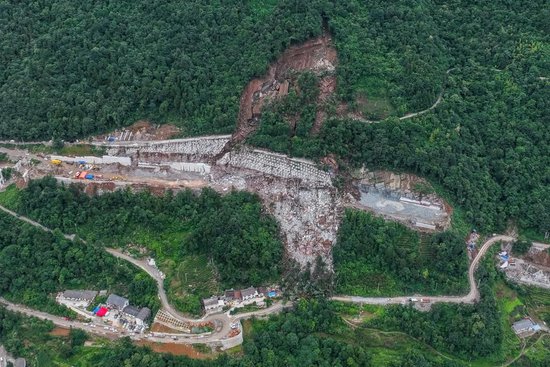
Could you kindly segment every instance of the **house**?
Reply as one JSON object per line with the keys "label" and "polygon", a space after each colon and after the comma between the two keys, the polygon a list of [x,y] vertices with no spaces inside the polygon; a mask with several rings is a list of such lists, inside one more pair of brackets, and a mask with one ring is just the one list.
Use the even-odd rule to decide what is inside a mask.
{"label": "house", "polygon": [[258,296],[263,297],[264,297],[268,295],[268,291],[266,287],[258,287],[257,292],[258,292]]}
{"label": "house", "polygon": [[234,300],[235,298],[235,291],[232,289],[228,290],[227,289],[224,293],[224,298],[226,302],[229,302]]}
{"label": "house", "polygon": [[204,309],[206,312],[218,309],[219,307],[219,305],[218,298],[215,296],[212,297],[203,299],[202,301]]}
{"label": "house", "polygon": [[136,316],[136,322],[140,325],[144,325],[151,315],[151,311],[149,308],[145,307],[143,308],[142,308]]}
{"label": "house", "polygon": [[258,296],[258,293],[254,287],[249,287],[249,288],[241,290],[242,300],[245,301],[251,299],[252,299]]}
{"label": "house", "polygon": [[242,295],[240,290],[235,290],[234,293],[234,300],[238,301],[242,301]]}
{"label": "house", "polygon": [[534,332],[540,330],[540,326],[534,322],[529,318],[525,318],[521,320],[516,322],[512,325],[512,327],[513,331],[518,335],[523,333],[530,332]]}
{"label": "house", "polygon": [[134,306],[128,305],[123,309],[123,313],[124,313],[127,315],[135,318],[139,313],[140,311],[140,309]]}
{"label": "house", "polygon": [[70,300],[77,301],[84,301],[90,303],[94,300],[98,293],[97,291],[85,290],[67,290],[63,292],[63,298]]}
{"label": "house", "polygon": [[26,360],[23,358],[17,358],[14,362],[14,367],[26,367]]}
{"label": "house", "polygon": [[137,324],[140,325],[144,325],[146,320],[151,316],[151,311],[149,308],[145,307],[140,309],[140,308],[134,306],[128,305],[123,310],[124,313],[132,318],[134,318]]}
{"label": "house", "polygon": [[119,309],[117,310],[122,310],[127,306],[129,305],[129,300],[123,297],[119,296],[115,294],[110,294],[108,298],[107,299],[106,303],[109,307]]}

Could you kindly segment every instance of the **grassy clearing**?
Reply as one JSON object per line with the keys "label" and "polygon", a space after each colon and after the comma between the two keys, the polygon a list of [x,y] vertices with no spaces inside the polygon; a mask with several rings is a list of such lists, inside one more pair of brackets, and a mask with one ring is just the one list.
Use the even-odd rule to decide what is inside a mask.
{"label": "grassy clearing", "polygon": [[360,96],[357,103],[358,108],[363,115],[370,119],[380,120],[392,115],[396,113],[388,98],[384,97],[366,97]]}
{"label": "grassy clearing", "polygon": [[171,302],[179,308],[194,315],[200,315],[201,311],[200,300],[201,298],[210,296],[219,292],[219,284],[216,279],[216,270],[213,264],[204,256],[187,255],[180,263],[169,259],[164,260],[161,264],[161,269],[166,273],[168,281],[168,295]]}
{"label": "grassy clearing", "polygon": [[19,191],[15,185],[16,184],[11,184],[2,192],[0,192],[0,204],[8,208],[13,209],[17,207],[19,203],[19,196],[18,191]]}
{"label": "grassy clearing", "polygon": [[36,154],[55,154],[71,156],[101,156],[106,153],[106,149],[103,147],[98,147],[88,144],[82,144],[66,145],[59,149],[55,149],[55,148],[49,145],[39,144],[24,144],[20,145],[5,143],[0,144],[0,146],[11,149],[23,149],[27,150],[31,153]]}

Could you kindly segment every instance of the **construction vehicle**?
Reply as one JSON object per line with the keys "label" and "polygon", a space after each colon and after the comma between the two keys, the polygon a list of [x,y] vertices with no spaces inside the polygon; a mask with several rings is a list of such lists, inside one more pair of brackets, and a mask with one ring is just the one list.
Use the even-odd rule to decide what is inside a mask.
{"label": "construction vehicle", "polygon": [[51,162],[54,165],[61,165],[62,161],[58,159],[52,159]]}

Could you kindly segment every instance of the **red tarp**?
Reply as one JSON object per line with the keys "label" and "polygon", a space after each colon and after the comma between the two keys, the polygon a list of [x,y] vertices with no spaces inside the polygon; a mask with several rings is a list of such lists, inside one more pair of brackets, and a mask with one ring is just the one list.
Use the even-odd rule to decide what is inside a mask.
{"label": "red tarp", "polygon": [[106,315],[108,311],[108,309],[104,307],[102,307],[97,311],[96,316],[102,317]]}

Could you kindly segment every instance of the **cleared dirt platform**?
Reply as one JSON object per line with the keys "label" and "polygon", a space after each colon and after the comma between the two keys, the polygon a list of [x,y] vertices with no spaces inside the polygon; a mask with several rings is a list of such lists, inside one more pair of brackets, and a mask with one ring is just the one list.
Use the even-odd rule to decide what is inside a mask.
{"label": "cleared dirt platform", "polygon": [[203,354],[190,345],[186,344],[160,343],[145,341],[136,341],[135,344],[142,346],[146,346],[151,348],[154,352],[161,353],[168,353],[174,355],[184,355],[191,358],[198,359],[207,359],[216,357],[213,355]]}
{"label": "cleared dirt platform", "polygon": [[51,331],[49,333],[50,335],[57,336],[68,336],[70,332],[70,330],[65,328],[57,327],[56,327]]}
{"label": "cleared dirt platform", "polygon": [[98,135],[91,139],[95,141],[106,141],[109,137],[118,141],[139,141],[160,140],[164,140],[172,138],[181,134],[181,130],[174,125],[168,124],[157,125],[145,120],[141,120],[125,128],[119,129],[106,134]]}
{"label": "cleared dirt platform", "polygon": [[390,219],[397,220],[415,229],[423,231],[433,231],[442,230],[450,226],[451,211],[450,206],[435,194],[427,181],[411,174],[397,174],[385,171],[369,171],[363,170],[356,173],[355,189],[350,205],[357,208],[367,210]]}

